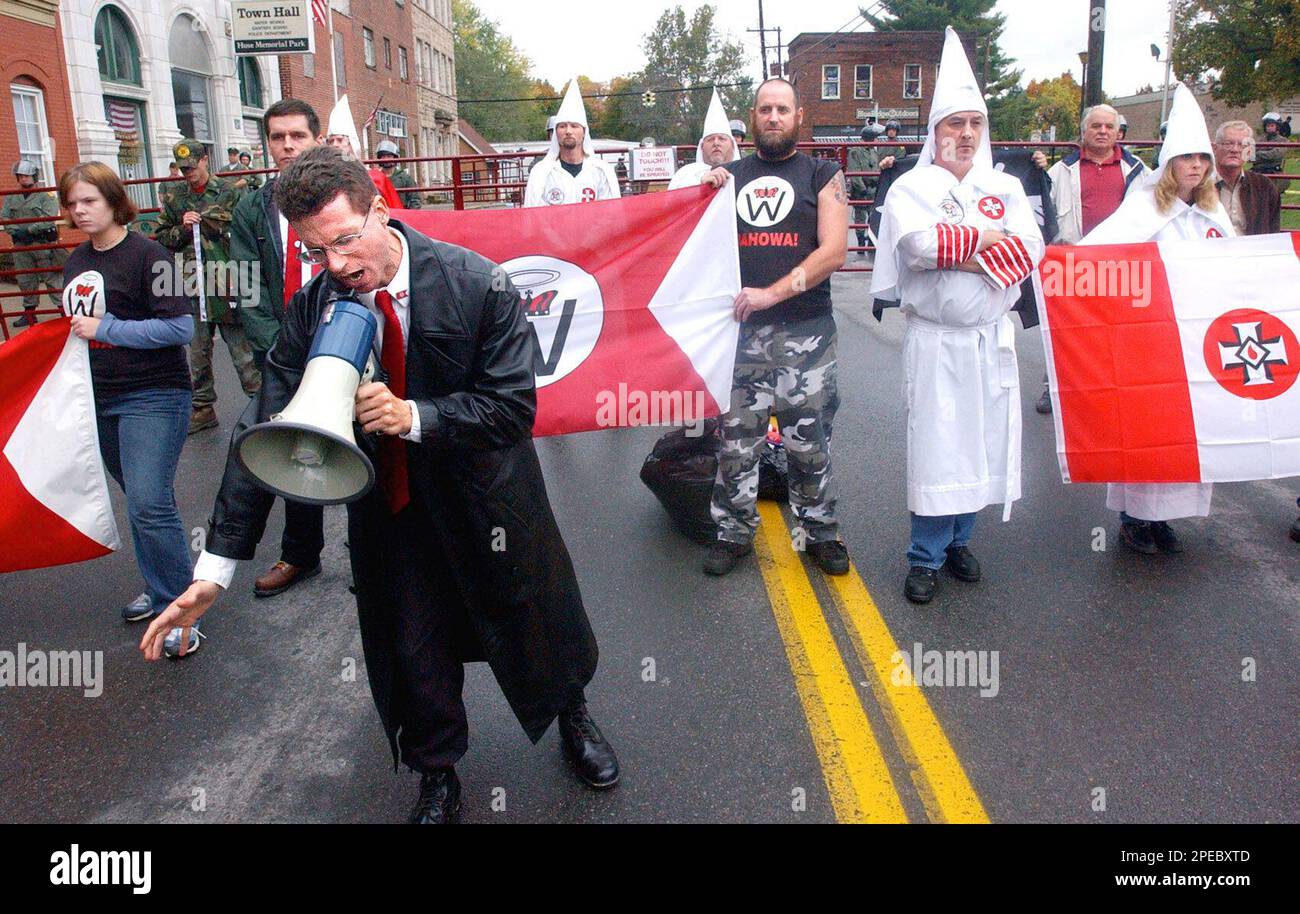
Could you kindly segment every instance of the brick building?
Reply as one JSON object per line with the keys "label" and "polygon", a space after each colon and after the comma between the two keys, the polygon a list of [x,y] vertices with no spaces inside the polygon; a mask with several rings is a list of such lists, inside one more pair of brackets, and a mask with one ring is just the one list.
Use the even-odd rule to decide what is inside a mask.
{"label": "brick building", "polygon": [[[412,132],[413,143],[401,145],[408,155],[433,156],[452,156],[457,154],[457,105],[454,51],[454,39],[451,0],[413,0],[412,15],[417,98],[418,102],[418,129]],[[422,186],[446,185],[451,181],[451,162],[420,162],[419,169],[411,169]]]}
{"label": "brick building", "polygon": [[[885,31],[860,33],[801,33],[788,44],[787,76],[797,87],[805,116],[800,141],[831,140],[847,137],[857,138],[869,115],[883,122],[893,117],[901,123],[903,137],[923,136],[927,125],[933,89],[944,42],[944,32]],[[977,55],[975,37],[964,34],[961,39],[978,77],[983,57]]]}
{"label": "brick building", "polygon": [[9,102],[0,106],[0,164],[3,168],[3,187],[14,186],[10,170],[20,157],[37,163],[41,171],[37,182],[46,186],[55,183],[58,175],[78,161],[78,151],[57,0],[0,0],[0,32],[4,37],[0,45],[0,78],[8,90]]}
{"label": "brick building", "polygon": [[[1209,129],[1213,132],[1220,123],[1231,120],[1243,120],[1252,126],[1258,137],[1262,137],[1262,114],[1271,110],[1293,117],[1293,129],[1300,133],[1300,97],[1279,98],[1264,102],[1253,102],[1244,107],[1233,107],[1212,98],[1206,85],[1189,86],[1205,117]],[[1109,103],[1129,121],[1128,137],[1132,140],[1156,140],[1160,123],[1163,91],[1158,91],[1114,98]],[[1172,86],[1166,100],[1166,109],[1172,104],[1173,93]]]}
{"label": "brick building", "polygon": [[[331,44],[328,29],[315,23],[315,54],[280,55],[278,71],[282,96],[300,98],[311,104],[320,115],[323,128],[333,107],[335,86],[339,95],[347,93],[362,145],[362,157],[372,157],[379,141],[390,138],[406,153],[419,126],[412,12],[407,0],[332,0],[334,78],[331,77]],[[375,120],[363,130],[363,121],[378,107]]]}

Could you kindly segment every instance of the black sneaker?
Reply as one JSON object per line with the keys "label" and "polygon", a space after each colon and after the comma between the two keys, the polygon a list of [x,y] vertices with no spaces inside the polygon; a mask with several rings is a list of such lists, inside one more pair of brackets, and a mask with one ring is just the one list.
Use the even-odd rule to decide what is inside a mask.
{"label": "black sneaker", "polygon": [[961,581],[971,583],[978,582],[981,577],[981,568],[978,561],[973,555],[968,547],[963,545],[950,547],[946,551],[947,557],[944,565],[952,575]]}
{"label": "black sneaker", "polygon": [[740,558],[752,552],[752,544],[741,544],[723,540],[718,540],[711,545],[703,564],[703,569],[707,574],[719,576],[729,573],[735,566]]}
{"label": "black sneaker", "polygon": [[27,327],[34,326],[37,322],[34,316],[25,313],[14,321],[14,327]]}
{"label": "black sneaker", "polygon": [[1182,553],[1185,547],[1167,522],[1153,522],[1149,525],[1154,544],[1161,551],[1172,554]]}
{"label": "black sneaker", "polygon": [[837,540],[814,542],[807,545],[806,550],[815,563],[824,573],[837,576],[847,574],[849,570],[849,559],[846,548],[843,543]]}
{"label": "black sneaker", "polygon": [[912,566],[905,580],[904,595],[909,601],[919,604],[927,604],[932,600],[936,592],[938,584],[938,574],[937,570],[922,566]]}
{"label": "black sneaker", "polygon": [[1149,523],[1142,521],[1133,521],[1131,522],[1122,522],[1120,530],[1120,539],[1122,544],[1131,550],[1146,555],[1154,555],[1159,552]]}
{"label": "black sneaker", "polygon": [[1297,518],[1296,522],[1292,526],[1290,530],[1290,538],[1295,542],[1300,543],[1300,518]]}
{"label": "black sneaker", "polygon": [[1051,397],[1049,390],[1045,389],[1036,404],[1035,408],[1037,413],[1045,415],[1051,414],[1053,410]]}

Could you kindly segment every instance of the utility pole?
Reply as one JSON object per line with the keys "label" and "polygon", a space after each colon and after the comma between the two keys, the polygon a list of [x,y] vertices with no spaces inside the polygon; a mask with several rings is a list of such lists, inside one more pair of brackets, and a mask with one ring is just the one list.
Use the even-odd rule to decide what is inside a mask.
{"label": "utility pole", "polygon": [[1160,120],[1162,125],[1167,119],[1167,111],[1168,97],[1171,73],[1172,51],[1175,36],[1176,20],[1176,6],[1175,2],[1170,2],[1170,21],[1165,52],[1166,56],[1166,70],[1162,97],[1161,116]]}
{"label": "utility pole", "polygon": [[764,25],[763,0],[758,0],[759,28],[762,70],[762,76],[760,82],[765,80],[769,77],[766,42],[766,30]]}
{"label": "utility pole", "polygon": [[1085,82],[1085,105],[1089,107],[1102,103],[1103,99],[1102,84],[1102,76],[1106,26],[1106,0],[1091,0],[1089,15],[1089,27]]}

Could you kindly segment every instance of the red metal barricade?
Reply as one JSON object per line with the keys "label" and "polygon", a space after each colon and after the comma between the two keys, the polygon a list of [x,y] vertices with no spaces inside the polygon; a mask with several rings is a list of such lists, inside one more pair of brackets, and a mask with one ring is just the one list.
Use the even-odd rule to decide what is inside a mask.
{"label": "red metal barricade", "polygon": [[[460,156],[408,157],[384,160],[408,165],[409,169],[427,181],[431,170],[436,178],[445,173],[447,178],[404,189],[402,193],[422,193],[430,206],[457,210],[521,206],[528,168],[542,156],[537,152],[502,152]],[[902,146],[917,152],[922,144],[916,141],[879,141],[868,143],[854,141],[835,143],[800,143],[798,147],[810,154],[838,161],[847,179],[878,177],[879,171],[857,171],[848,169],[848,153],[851,148]],[[630,149],[597,147],[597,154],[620,157],[619,184],[624,195],[663,191],[667,182],[632,181],[626,176],[630,161]],[[64,223],[59,243],[0,247],[0,259],[13,252],[76,248],[82,236]],[[12,303],[26,294],[20,290],[0,290],[0,342],[11,337],[9,321],[23,312]],[[1076,142],[996,142],[996,148],[1040,148],[1052,158],[1053,150],[1076,149]],[[9,284],[20,274],[59,273],[59,267],[17,270],[7,263],[0,263],[0,284]],[[849,200],[854,209],[850,230],[866,229],[866,223],[857,221],[857,213],[874,205],[873,199]],[[169,177],[126,180],[126,185],[156,185],[185,180]],[[693,159],[694,145],[676,146],[678,166]],[[852,257],[840,271],[851,273],[871,272],[871,266],[857,264]],[[276,169],[256,169],[243,172],[222,173],[222,177],[276,174]],[[8,225],[46,221],[39,218],[0,220],[0,232]],[[1125,141],[1126,148],[1148,148],[1159,145],[1157,141]],[[1300,178],[1300,174],[1280,174],[1266,176],[1283,184]],[[849,254],[874,252],[874,245],[848,245]],[[59,314],[58,308],[37,308],[37,316]],[[1300,204],[1282,202],[1283,211],[1300,211]],[[0,190],[0,198],[23,191],[15,187]],[[157,207],[140,209],[141,218],[157,213]],[[1257,143],[1258,147],[1293,146],[1287,143]],[[39,298],[60,291],[39,289]],[[33,190],[52,193],[57,188],[47,187]],[[752,150],[752,144],[742,144],[743,150]],[[380,160],[372,160],[366,164],[377,165]]]}

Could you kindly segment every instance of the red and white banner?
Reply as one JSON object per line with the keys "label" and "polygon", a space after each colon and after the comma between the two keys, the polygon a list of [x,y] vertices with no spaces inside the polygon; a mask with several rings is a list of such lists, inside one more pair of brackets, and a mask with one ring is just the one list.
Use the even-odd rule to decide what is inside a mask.
{"label": "red and white banner", "polygon": [[733,302],[740,289],[734,194],[731,184],[716,192],[704,187],[613,200],[533,208],[452,212],[402,209],[396,218],[431,237],[466,247],[501,265],[517,290],[540,345],[536,375],[538,408],[533,434],[541,436],[637,425],[691,425],[728,409],[739,326],[733,315]]}
{"label": "red and white banner", "polygon": [[106,475],[100,458],[87,343],[71,335],[68,318],[39,323],[0,347],[0,573],[72,563],[105,555],[121,545],[108,493]]}
{"label": "red and white banner", "polygon": [[1245,481],[1300,475],[1300,264],[1300,233],[1111,246],[1049,247],[1039,271],[1043,304],[1041,312],[1062,477],[1067,482],[1121,482],[1144,483]]}

